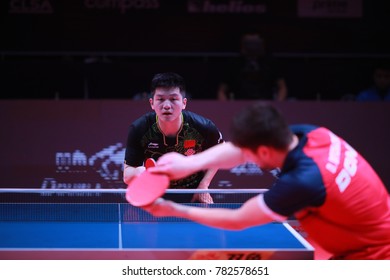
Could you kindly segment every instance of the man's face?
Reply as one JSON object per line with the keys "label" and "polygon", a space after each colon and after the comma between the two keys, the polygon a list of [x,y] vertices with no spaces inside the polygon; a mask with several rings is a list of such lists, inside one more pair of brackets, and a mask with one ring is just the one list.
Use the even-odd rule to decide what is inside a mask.
{"label": "man's face", "polygon": [[270,151],[271,152],[269,148],[264,146],[261,146],[258,148],[256,153],[251,150],[246,148],[242,148],[242,150],[244,157],[247,162],[251,162],[256,164],[258,166],[263,170],[267,170],[268,171],[274,169],[276,166],[272,163],[270,155]]}
{"label": "man's face", "polygon": [[154,98],[150,98],[150,103],[152,108],[156,113],[160,121],[170,122],[175,120],[180,117],[183,109],[185,109],[187,99],[183,97],[180,92],[179,88],[157,88],[153,97]]}

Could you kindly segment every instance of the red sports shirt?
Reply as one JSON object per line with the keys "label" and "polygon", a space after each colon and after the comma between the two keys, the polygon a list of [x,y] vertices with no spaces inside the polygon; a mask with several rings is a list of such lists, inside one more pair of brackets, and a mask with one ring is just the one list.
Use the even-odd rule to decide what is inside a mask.
{"label": "red sports shirt", "polygon": [[346,142],[326,128],[306,125],[292,126],[291,128],[300,140],[298,146],[288,154],[279,178],[268,192],[264,194],[264,201],[267,207],[276,214],[286,217],[293,215],[297,218],[310,238],[334,255],[335,258],[350,259],[390,259],[390,197],[382,181],[367,161]]}

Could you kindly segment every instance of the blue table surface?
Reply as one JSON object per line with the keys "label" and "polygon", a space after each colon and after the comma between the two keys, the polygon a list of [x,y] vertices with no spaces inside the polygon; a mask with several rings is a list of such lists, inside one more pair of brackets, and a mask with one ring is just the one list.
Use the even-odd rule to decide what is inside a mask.
{"label": "blue table surface", "polygon": [[90,204],[86,205],[74,204],[61,205],[57,204],[0,204],[0,249],[15,248],[63,248],[124,249],[128,248],[137,249],[202,249],[264,248],[277,249],[281,248],[306,249],[297,233],[290,230],[287,225],[279,223],[272,223],[239,231],[223,230],[209,227],[181,219],[158,219],[141,210],[125,204]]}
{"label": "blue table surface", "polygon": [[202,248],[206,249],[233,248],[251,249],[256,248],[285,248],[304,249],[302,243],[282,224],[272,223],[239,231],[221,230],[190,222],[151,222],[125,223],[103,222],[0,222],[0,248],[105,248],[110,249],[114,248],[161,249],[185,249]]}

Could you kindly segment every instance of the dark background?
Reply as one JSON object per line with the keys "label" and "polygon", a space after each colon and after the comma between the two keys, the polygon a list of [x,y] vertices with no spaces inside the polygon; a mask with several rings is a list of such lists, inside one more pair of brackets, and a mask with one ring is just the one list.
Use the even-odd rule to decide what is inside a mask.
{"label": "dark background", "polygon": [[[50,99],[92,99],[131,98],[138,93],[148,91],[152,74],[163,71],[176,71],[183,75],[187,81],[189,92],[194,99],[214,99],[217,85],[230,60],[238,56],[240,35],[245,32],[255,30],[264,36],[267,51],[276,59],[287,79],[290,96],[300,100],[320,99],[325,100],[338,100],[347,95],[353,95],[370,85],[372,69],[376,63],[389,59],[390,42],[389,38],[390,12],[388,1],[375,1],[361,0],[361,13],[353,16],[341,12],[354,1],[342,0],[306,0],[328,11],[327,17],[316,16],[310,17],[299,15],[298,8],[302,1],[264,0],[79,0],[64,1],[44,0],[8,0],[1,3],[0,83],[1,97],[11,99],[31,98]],[[243,6],[255,7],[261,4],[265,11],[255,12],[243,12]],[[204,10],[206,6],[226,5],[224,9]],[[239,7],[232,10],[231,6]]]}

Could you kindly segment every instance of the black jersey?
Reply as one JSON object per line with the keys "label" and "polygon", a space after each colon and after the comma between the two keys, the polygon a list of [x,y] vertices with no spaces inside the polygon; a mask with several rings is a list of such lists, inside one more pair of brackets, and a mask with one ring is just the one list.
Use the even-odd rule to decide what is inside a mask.
{"label": "black jersey", "polygon": [[[157,123],[157,117],[155,112],[148,113],[136,120],[130,125],[127,140],[125,158],[125,164],[132,166],[142,166],[144,162],[147,158],[152,158],[156,160],[162,155],[171,152],[177,152],[181,154],[189,156],[203,151],[221,142],[222,138],[220,131],[211,120],[189,111],[182,111],[183,120],[183,124],[181,129],[177,136],[171,137],[166,137],[159,129]],[[191,189],[197,188],[199,184],[205,175],[205,171],[201,171],[185,178],[171,181],[170,188]]]}

